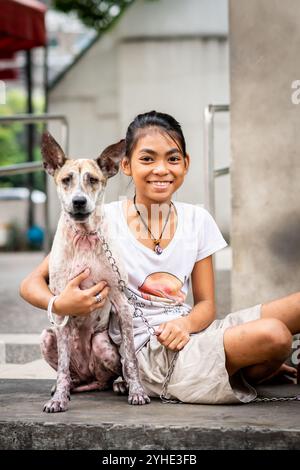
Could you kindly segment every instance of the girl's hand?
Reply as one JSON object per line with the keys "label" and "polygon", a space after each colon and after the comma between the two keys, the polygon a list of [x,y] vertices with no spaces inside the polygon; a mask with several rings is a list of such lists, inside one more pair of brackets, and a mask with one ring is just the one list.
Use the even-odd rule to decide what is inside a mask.
{"label": "girl's hand", "polygon": [[162,324],[155,330],[159,342],[169,349],[173,351],[178,351],[182,349],[187,343],[190,339],[188,327],[188,321],[185,317],[181,317]]}
{"label": "girl's hand", "polygon": [[[109,287],[105,281],[102,281],[90,288],[83,290],[79,287],[82,281],[86,279],[89,275],[89,269],[87,269],[70,281],[55,301],[53,307],[53,312],[59,315],[85,316],[95,310],[104,306],[109,291]],[[95,296],[100,293],[103,301],[97,303]]]}

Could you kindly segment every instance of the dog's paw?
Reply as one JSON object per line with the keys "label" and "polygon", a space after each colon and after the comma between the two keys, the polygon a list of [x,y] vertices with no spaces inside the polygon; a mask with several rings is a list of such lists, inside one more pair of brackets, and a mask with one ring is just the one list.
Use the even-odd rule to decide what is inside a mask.
{"label": "dog's paw", "polygon": [[128,403],[132,405],[142,405],[150,403],[150,399],[143,389],[144,388],[140,387],[134,386],[135,387],[130,387],[129,392],[128,399]]}
{"label": "dog's paw", "polygon": [[67,410],[68,408],[68,402],[70,399],[69,395],[64,398],[60,397],[55,397],[55,394],[54,397],[51,399],[44,405],[43,410],[45,412],[50,413],[63,412]]}
{"label": "dog's paw", "polygon": [[132,405],[142,405],[150,403],[150,399],[146,393],[144,392],[141,393],[129,394],[128,399],[128,403]]}
{"label": "dog's paw", "polygon": [[126,381],[124,380],[122,376],[119,376],[113,383],[113,391],[116,393],[120,395],[123,395],[128,394],[128,385]]}

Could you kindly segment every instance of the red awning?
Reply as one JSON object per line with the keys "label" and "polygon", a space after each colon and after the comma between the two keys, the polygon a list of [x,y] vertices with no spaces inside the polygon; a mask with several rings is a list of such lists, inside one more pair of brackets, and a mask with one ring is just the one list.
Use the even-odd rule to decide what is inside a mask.
{"label": "red awning", "polygon": [[0,59],[10,58],[14,52],[21,50],[27,50],[36,47],[44,46],[46,42],[45,16],[46,6],[36,0],[0,0]]}
{"label": "red awning", "polygon": [[19,76],[18,71],[17,69],[10,69],[6,68],[8,69],[0,69],[0,80],[16,80],[18,77]]}

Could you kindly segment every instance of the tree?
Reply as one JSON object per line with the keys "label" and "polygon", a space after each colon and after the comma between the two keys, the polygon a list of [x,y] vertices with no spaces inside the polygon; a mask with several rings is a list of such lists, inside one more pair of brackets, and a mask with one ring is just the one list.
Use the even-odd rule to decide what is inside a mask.
{"label": "tree", "polygon": [[[26,162],[26,136],[24,124],[20,123],[15,123],[11,124],[1,124],[0,129],[0,166],[13,165],[19,163]],[[0,107],[0,115],[7,116],[24,113],[26,106],[26,96],[24,92],[18,89],[12,89],[7,94],[7,100],[6,104]],[[18,175],[4,176],[0,178],[0,187],[18,187],[27,185],[27,175],[17,174]],[[34,173],[34,188],[44,190],[43,172]],[[43,99],[34,98],[34,110],[41,113],[44,108]],[[39,147],[37,144],[34,149],[34,160],[41,160]],[[36,125],[37,131],[37,142],[39,142],[39,135],[42,130],[42,124]]]}
{"label": "tree", "polygon": [[[73,11],[77,13],[78,16],[82,21],[86,25],[93,28],[100,33],[104,32],[112,26],[121,16],[124,12],[135,0],[54,0],[53,3],[55,8],[66,13]],[[151,2],[156,0],[147,0]]]}

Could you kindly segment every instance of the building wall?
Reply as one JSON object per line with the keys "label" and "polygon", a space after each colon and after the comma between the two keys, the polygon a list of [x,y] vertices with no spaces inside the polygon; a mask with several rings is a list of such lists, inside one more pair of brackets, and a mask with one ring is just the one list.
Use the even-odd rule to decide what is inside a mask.
{"label": "building wall", "polygon": [[231,173],[232,195],[232,221],[231,240],[233,252],[232,291],[232,309],[238,309],[280,297],[299,290],[300,266],[300,217],[299,194],[300,167],[299,162],[300,139],[299,126],[300,107],[291,102],[292,81],[300,78],[299,49],[300,32],[299,28],[300,6],[298,0],[288,0],[284,2],[271,2],[267,0],[230,0],[230,61],[232,169]]}
{"label": "building wall", "polygon": [[[126,12],[114,29],[105,34],[63,78],[50,92],[50,111],[66,114],[70,122],[70,154],[74,157],[95,157],[106,146],[122,138],[128,125],[136,114],[154,109],[170,113],[182,124],[192,162],[186,182],[175,197],[193,203],[203,203],[203,110],[208,103],[229,103],[227,24],[227,0],[162,0],[155,2],[137,0]],[[216,183],[217,193],[217,220],[225,234],[229,234],[230,204],[229,177],[223,177]],[[228,117],[216,118],[216,165],[223,166],[229,163]],[[123,195],[131,196],[133,188],[129,178],[119,174],[109,182],[106,201],[114,200]],[[50,202],[53,231],[58,217],[58,206],[53,189]],[[50,126],[54,133],[59,141],[59,127]]]}

